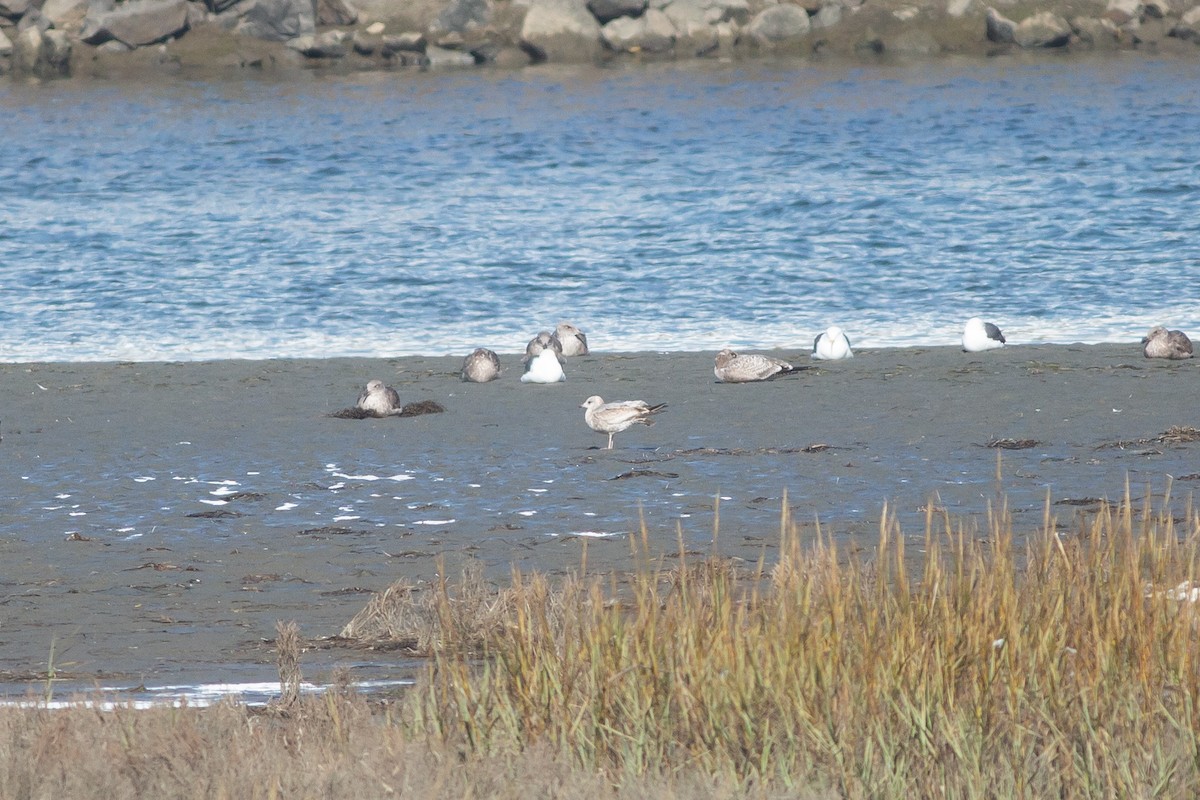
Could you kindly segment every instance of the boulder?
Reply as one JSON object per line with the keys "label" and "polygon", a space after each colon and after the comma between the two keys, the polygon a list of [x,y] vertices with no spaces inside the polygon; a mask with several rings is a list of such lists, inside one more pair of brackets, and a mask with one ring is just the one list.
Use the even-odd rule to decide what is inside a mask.
{"label": "boulder", "polygon": [[435,35],[450,32],[462,33],[488,24],[491,17],[491,6],[489,0],[452,0],[449,4],[445,7],[430,26],[430,32]]}
{"label": "boulder", "polygon": [[1143,7],[1145,16],[1157,19],[1163,19],[1172,15],[1173,11],[1173,7],[1170,0],[1146,0]]}
{"label": "boulder", "polygon": [[316,25],[321,26],[345,26],[354,25],[358,19],[358,12],[352,5],[344,0],[316,0]]}
{"label": "boulder", "polygon": [[884,43],[885,51],[890,53],[909,56],[931,56],[940,53],[942,48],[929,31],[919,27],[908,27]]}
{"label": "boulder", "polygon": [[9,57],[12,53],[14,48],[12,43],[2,29],[0,29],[0,58]]}
{"label": "boulder", "polygon": [[605,43],[614,50],[628,52],[662,53],[670,51],[674,46],[676,35],[676,28],[664,12],[656,9],[650,9],[638,18],[620,17],[611,21],[602,28],[601,34]]}
{"label": "boulder", "polygon": [[307,34],[291,39],[286,42],[287,47],[300,53],[308,58],[321,59],[334,59],[344,57],[347,53],[347,48],[344,43],[350,36],[349,32],[333,30],[324,32],[318,35]]}
{"label": "boulder", "polygon": [[132,0],[110,11],[94,16],[90,9],[79,38],[89,44],[98,45],[114,39],[134,48],[166,40],[187,30],[189,10],[186,0]]}
{"label": "boulder", "polygon": [[352,37],[351,43],[353,51],[360,55],[367,56],[373,55],[382,45],[382,41],[380,37],[363,31],[355,31]]}
{"label": "boulder", "polygon": [[427,67],[431,69],[448,69],[472,67],[476,66],[476,59],[471,53],[437,47],[427,47],[425,54]]}
{"label": "boulder", "polygon": [[810,17],[810,23],[813,28],[830,28],[835,26],[841,21],[843,13],[843,6],[836,4],[826,4],[820,9],[815,16]]}
{"label": "boulder", "polygon": [[1183,14],[1178,21],[1171,29],[1169,35],[1186,41],[1193,41],[1200,40],[1200,6],[1196,6]]}
{"label": "boulder", "polygon": [[52,24],[54,28],[79,30],[91,10],[89,0],[46,0],[42,7],[41,12]]}
{"label": "boulder", "polygon": [[694,0],[679,0],[668,5],[660,12],[671,22],[675,30],[675,51],[682,54],[698,55],[710,53],[720,45],[716,26],[710,23],[709,16],[710,9],[702,2]]}
{"label": "boulder", "polygon": [[1065,19],[1051,12],[1043,11],[1024,19],[1015,29],[1014,38],[1017,45],[1023,48],[1048,48],[1065,46],[1069,41],[1072,29]]}
{"label": "boulder", "polygon": [[219,14],[231,8],[237,4],[239,0],[203,0],[208,10],[214,14]]}
{"label": "boulder", "polygon": [[1143,6],[1141,0],[1109,0],[1106,7],[1103,17],[1109,19],[1119,26],[1123,26],[1132,21],[1140,20],[1143,13]]}
{"label": "boulder", "polygon": [[768,7],[756,15],[750,22],[747,28],[747,32],[753,41],[761,45],[772,45],[792,42],[806,35],[812,29],[808,14],[802,7],[789,3],[785,3]]}
{"label": "boulder", "polygon": [[17,21],[17,30],[19,34],[30,28],[37,28],[41,33],[53,27],[53,23],[41,13],[40,9],[33,7]]}
{"label": "boulder", "polygon": [[1074,33],[1082,43],[1095,49],[1115,49],[1120,41],[1121,33],[1117,26],[1110,20],[1091,17],[1078,17],[1071,20],[1071,26]]}
{"label": "boulder", "polygon": [[19,18],[25,14],[33,4],[29,0],[0,0],[0,16],[14,20]]}
{"label": "boulder", "polygon": [[251,0],[251,4],[242,16],[235,29],[236,33],[270,41],[285,41],[305,35],[314,35],[316,13],[315,0]]}
{"label": "boulder", "polygon": [[45,77],[66,76],[69,72],[72,44],[66,33],[54,29],[43,31],[34,25],[20,32],[12,45],[13,71]]}
{"label": "boulder", "polygon": [[597,57],[601,50],[600,25],[582,0],[532,0],[521,29],[520,46],[535,61],[588,61]]}
{"label": "boulder", "polygon": [[588,0],[587,5],[588,10],[592,13],[601,24],[606,24],[619,17],[638,17],[647,9],[647,0]]}
{"label": "boulder", "polygon": [[672,0],[664,5],[663,9],[677,26],[679,20],[693,21],[699,19],[713,25],[728,21],[735,21],[740,25],[745,24],[751,19],[751,10],[748,0]]}
{"label": "boulder", "polygon": [[386,35],[381,38],[380,47],[381,52],[385,57],[400,52],[424,53],[427,47],[427,40],[423,34],[414,32],[407,32],[400,34]]}
{"label": "boulder", "polygon": [[1017,24],[1000,13],[990,6],[987,10],[985,20],[987,41],[1004,44],[1014,43]]}

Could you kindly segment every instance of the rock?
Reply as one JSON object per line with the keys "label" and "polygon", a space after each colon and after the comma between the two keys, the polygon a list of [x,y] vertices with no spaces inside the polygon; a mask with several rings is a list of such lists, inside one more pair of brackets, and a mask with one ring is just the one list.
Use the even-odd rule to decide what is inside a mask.
{"label": "rock", "polygon": [[993,8],[989,7],[986,13],[986,37],[988,41],[999,43],[1015,43],[1016,23],[1006,18]]}
{"label": "rock", "polygon": [[1095,49],[1115,49],[1121,37],[1121,32],[1111,20],[1096,18],[1081,18],[1071,20],[1072,30],[1082,43]]}
{"label": "rock", "polygon": [[28,0],[0,0],[0,16],[15,20],[24,15],[33,4]]}
{"label": "rock", "polygon": [[[720,40],[716,26],[710,23],[708,19],[709,10],[702,3],[685,0],[681,2],[672,2],[660,12],[669,20],[675,30],[675,44],[674,48],[677,53],[692,55],[705,55],[719,48]],[[717,23],[721,24],[737,24],[735,23]]]}
{"label": "rock", "polygon": [[788,3],[784,3],[768,7],[756,15],[748,25],[747,32],[753,41],[761,45],[771,45],[792,42],[806,35],[812,29],[808,14],[802,7]]}
{"label": "rock", "polygon": [[1173,7],[1169,0],[1146,0],[1143,7],[1146,16],[1157,19],[1164,19],[1173,14]]}
{"label": "rock", "polygon": [[94,15],[94,8],[89,11],[79,35],[80,39],[89,44],[101,44],[114,39],[131,47],[141,47],[147,44],[164,41],[187,30],[187,0],[133,0],[110,11]]}
{"label": "rock", "polygon": [[810,23],[813,28],[830,28],[835,26],[842,20],[843,8],[840,4],[826,4],[820,9],[815,16],[810,17]]}
{"label": "rock", "polygon": [[1108,0],[1103,17],[1109,19],[1119,26],[1123,26],[1132,21],[1140,20],[1143,12],[1143,6],[1140,0]]}
{"label": "rock", "polygon": [[53,23],[41,13],[40,9],[36,8],[32,8],[17,22],[17,30],[19,33],[31,28],[37,28],[41,33],[53,27]]}
{"label": "rock", "polygon": [[88,0],[46,0],[41,9],[42,15],[48,19],[55,28],[73,30],[78,31],[91,10]]}
{"label": "rock", "polygon": [[186,0],[134,0],[95,17],[90,9],[79,38],[87,43],[96,45],[115,39],[133,48],[169,39],[187,30],[189,9]]}
{"label": "rock", "polygon": [[1070,26],[1065,19],[1051,12],[1043,11],[1025,19],[1018,25],[1014,33],[1014,38],[1017,45],[1023,48],[1048,48],[1065,46],[1069,42],[1071,31]]}
{"label": "rock", "polygon": [[420,33],[408,32],[400,34],[382,36],[380,48],[383,56],[390,56],[398,52],[411,52],[424,54],[427,44],[425,36]]}
{"label": "rock", "polygon": [[315,34],[315,0],[251,0],[251,4],[242,17],[235,30],[240,34],[270,41],[280,41],[284,42],[297,37]]}
{"label": "rock", "polygon": [[240,1],[238,0],[203,0],[207,7],[212,14],[219,14],[234,6]]}
{"label": "rock", "polygon": [[448,32],[456,32],[460,33],[484,26],[488,23],[491,17],[491,8],[489,0],[452,0],[438,16],[430,27],[430,32],[436,34]]}
{"label": "rock", "polygon": [[948,0],[946,8],[946,13],[950,16],[956,18],[962,17],[970,11],[975,4],[976,0]]}
{"label": "rock", "polygon": [[370,35],[377,36],[383,34],[386,29],[385,23],[376,21],[368,25],[365,32]]}
{"label": "rock", "polygon": [[911,56],[929,56],[941,53],[942,47],[928,31],[922,28],[910,27],[902,31],[891,39],[885,42],[885,52]]}
{"label": "rock", "polygon": [[19,31],[13,46],[13,70],[19,73],[34,73],[41,60],[43,45],[43,33],[35,26]]}
{"label": "rock", "polygon": [[676,28],[664,12],[656,9],[648,9],[640,18],[620,17],[611,21],[602,28],[601,35],[608,46],[617,51],[657,53],[668,52],[674,47]]}
{"label": "rock", "polygon": [[358,19],[358,11],[345,0],[316,0],[316,26],[347,26],[355,24]]}
{"label": "rock", "polygon": [[66,33],[56,30],[41,31],[37,26],[30,26],[19,33],[16,40],[12,45],[13,69],[19,73],[33,74],[42,77],[55,77],[69,75],[69,69],[72,45]]}
{"label": "rock", "polygon": [[433,69],[445,69],[474,67],[476,63],[475,57],[469,53],[437,47],[426,47],[425,54],[427,67]]}
{"label": "rock", "polygon": [[1200,40],[1200,6],[1196,6],[1183,14],[1175,25],[1171,29],[1168,35],[1187,41],[1193,41]]}
{"label": "rock", "polygon": [[351,40],[352,49],[357,53],[361,55],[368,56],[373,55],[382,45],[382,40],[376,35],[372,35],[367,32],[361,31],[355,31]]}
{"label": "rock", "polygon": [[11,41],[5,34],[3,30],[0,30],[0,58],[7,57],[11,55],[14,49]]}
{"label": "rock", "polygon": [[587,5],[588,9],[602,25],[610,22],[621,17],[638,17],[647,9],[647,0],[588,0]]}
{"label": "rock", "polygon": [[523,22],[520,35],[520,45],[534,61],[553,61],[576,62],[592,60],[598,56],[601,50],[600,25],[587,8],[583,0],[533,0]]}
{"label": "rock", "polygon": [[285,43],[287,47],[300,53],[308,58],[314,58],[335,59],[344,57],[348,52],[344,42],[351,37],[348,32],[335,30],[324,32],[318,35],[308,34],[293,38]]}
{"label": "rock", "polygon": [[72,50],[72,42],[65,31],[52,29],[43,33],[44,44],[42,50],[41,75],[46,76],[67,76],[70,71],[70,61]]}

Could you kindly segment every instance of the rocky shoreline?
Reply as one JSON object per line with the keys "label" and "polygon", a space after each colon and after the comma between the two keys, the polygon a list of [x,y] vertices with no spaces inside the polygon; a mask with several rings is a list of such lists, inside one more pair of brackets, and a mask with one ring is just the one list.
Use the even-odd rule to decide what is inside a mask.
{"label": "rocky shoreline", "polygon": [[866,60],[950,55],[985,56],[1017,51],[1078,52],[1111,51],[1192,54],[1200,52],[1200,7],[1191,0],[1059,0],[1053,3],[970,0],[637,0],[125,0],[0,0],[0,75],[42,78],[76,75],[120,76],[124,70],[164,72],[314,69],[356,70],[474,68],[487,65],[515,67],[538,62],[599,63],[620,59],[746,58],[764,55],[858,57]]}

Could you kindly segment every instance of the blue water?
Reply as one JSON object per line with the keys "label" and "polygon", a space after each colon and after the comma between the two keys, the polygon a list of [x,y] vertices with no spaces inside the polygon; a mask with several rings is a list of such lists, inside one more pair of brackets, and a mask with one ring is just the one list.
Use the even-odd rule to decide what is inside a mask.
{"label": "blue water", "polygon": [[517,72],[338,76],[290,82],[167,83],[144,86],[90,82],[0,87],[5,133],[0,169],[4,306],[0,314],[0,359],[77,361],[456,354],[481,345],[517,352],[534,332],[569,318],[605,350],[796,347],[835,321],[862,347],[955,342],[966,317],[983,314],[1018,342],[1116,341],[1139,338],[1152,323],[1197,327],[1200,211],[1200,63],[1123,58],[1106,62],[960,63],[888,68],[759,65],[670,66],[610,71],[533,68]]}

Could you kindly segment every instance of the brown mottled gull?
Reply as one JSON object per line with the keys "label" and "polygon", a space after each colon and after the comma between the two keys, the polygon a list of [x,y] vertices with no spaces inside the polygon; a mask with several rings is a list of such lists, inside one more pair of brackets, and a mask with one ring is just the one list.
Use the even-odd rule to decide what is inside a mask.
{"label": "brown mottled gull", "polygon": [[600,396],[590,396],[581,406],[585,411],[585,423],[595,431],[608,434],[607,449],[613,449],[613,438],[615,433],[624,431],[635,424],[653,425],[654,420],[649,417],[667,408],[665,403],[651,406],[644,401],[636,400],[605,403]]}
{"label": "brown mottled gull", "polygon": [[718,381],[731,383],[760,381],[797,371],[796,367],[783,360],[759,354],[739,354],[727,348],[716,355],[714,373]]}
{"label": "brown mottled gull", "polygon": [[555,327],[554,338],[559,342],[562,354],[567,357],[588,355],[589,351],[586,336],[579,328],[567,322],[561,322]]}
{"label": "brown mottled gull", "polygon": [[376,379],[372,379],[367,383],[366,387],[361,393],[356,404],[356,408],[381,416],[400,414],[402,408],[398,394],[394,388],[385,385],[383,381]]}
{"label": "brown mottled gull", "polygon": [[1189,339],[1181,330],[1168,330],[1162,326],[1155,326],[1142,341],[1144,346],[1143,353],[1146,358],[1187,359],[1193,357],[1193,346]]}
{"label": "brown mottled gull", "polygon": [[461,374],[461,380],[467,382],[484,383],[498,378],[501,372],[501,365],[497,354],[488,348],[477,348],[464,359]]}

